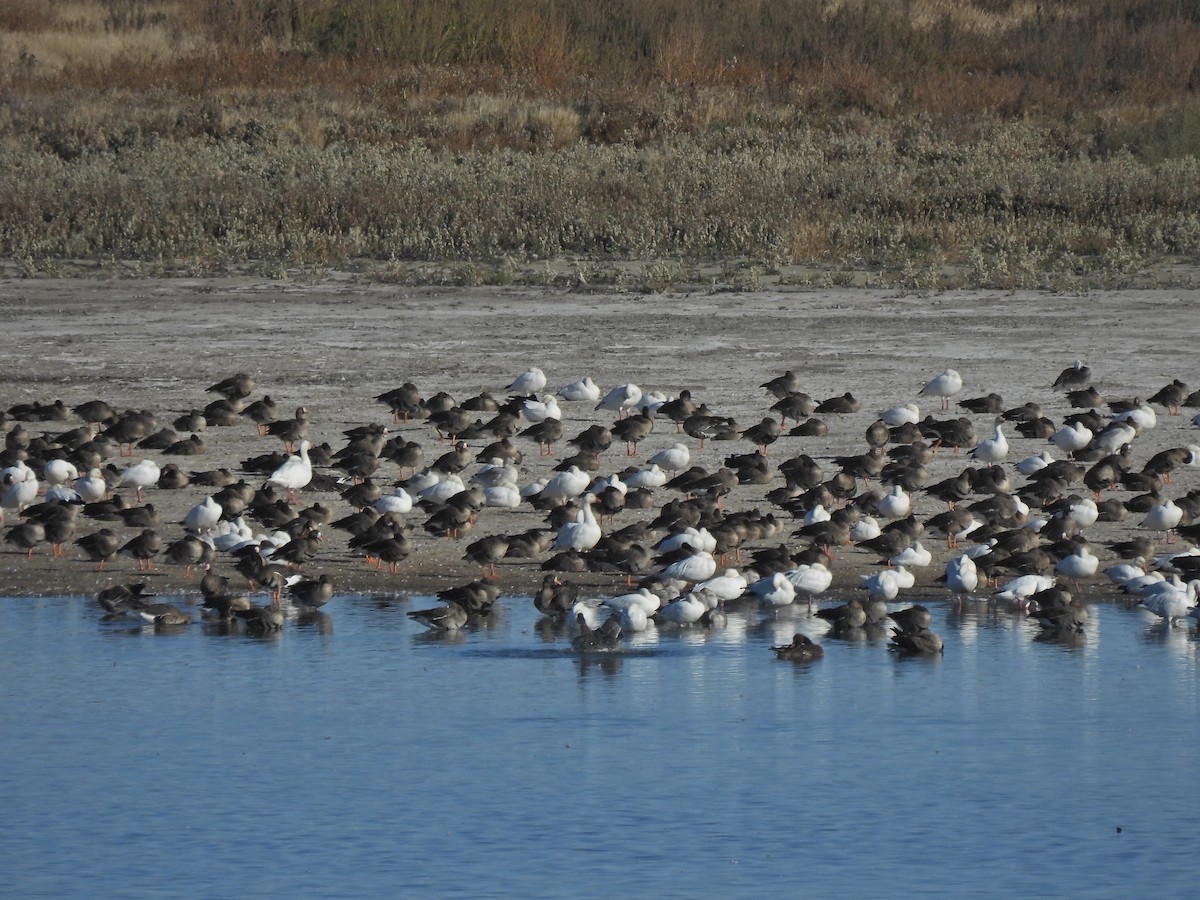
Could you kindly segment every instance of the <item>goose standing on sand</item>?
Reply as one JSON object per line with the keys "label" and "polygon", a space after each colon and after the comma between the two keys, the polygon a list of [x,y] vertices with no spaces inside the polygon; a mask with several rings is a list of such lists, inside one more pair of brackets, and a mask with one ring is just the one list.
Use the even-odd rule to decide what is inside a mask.
{"label": "goose standing on sand", "polygon": [[1163,502],[1151,507],[1142,523],[1143,527],[1153,529],[1156,534],[1164,534],[1166,543],[1174,542],[1174,529],[1181,523],[1183,511],[1172,499],[1168,498]]}
{"label": "goose standing on sand", "polygon": [[267,484],[273,484],[286,490],[289,501],[296,502],[295,492],[305,487],[311,482],[313,474],[312,464],[308,452],[311,445],[309,441],[305,439],[299,442],[297,454],[291,456],[268,477]]}
{"label": "goose standing on sand", "polygon": [[940,398],[942,411],[950,410],[950,397],[961,391],[964,384],[959,373],[953,369],[947,369],[941,374],[934,377],[923,386],[918,393],[922,396],[926,395]]}
{"label": "goose standing on sand", "polygon": [[149,459],[145,459],[127,467],[123,472],[119,484],[123,485],[130,485],[135,487],[137,500],[141,503],[144,499],[143,492],[145,488],[156,486],[161,474],[161,469],[157,463]]}
{"label": "goose standing on sand", "polygon": [[623,418],[629,410],[638,407],[642,397],[642,391],[638,385],[630,383],[625,383],[614,388],[594,407],[598,411],[602,409],[617,412],[619,417]]}

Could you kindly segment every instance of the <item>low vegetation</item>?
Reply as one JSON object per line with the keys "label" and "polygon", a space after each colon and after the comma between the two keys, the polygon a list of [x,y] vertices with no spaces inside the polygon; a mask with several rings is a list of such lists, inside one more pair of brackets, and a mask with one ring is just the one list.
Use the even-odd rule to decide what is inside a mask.
{"label": "low vegetation", "polygon": [[278,273],[338,266],[398,280],[467,283],[558,280],[658,289],[684,281],[747,287],[770,282],[1076,288],[1126,281],[1150,270],[1169,281],[1189,280],[1200,252],[1200,0],[1023,2],[1019,0],[702,0],[693,4],[660,0],[416,0],[405,4],[373,0],[9,0],[0,11],[0,167],[0,253],[29,274],[96,262],[117,272],[192,273],[251,267]]}

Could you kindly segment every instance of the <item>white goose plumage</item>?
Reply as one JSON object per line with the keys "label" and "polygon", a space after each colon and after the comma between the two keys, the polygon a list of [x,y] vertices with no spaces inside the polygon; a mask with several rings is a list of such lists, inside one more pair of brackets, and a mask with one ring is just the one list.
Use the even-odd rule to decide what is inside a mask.
{"label": "white goose plumage", "polygon": [[997,420],[993,437],[980,443],[970,451],[970,457],[986,464],[993,464],[1001,462],[1007,457],[1009,450],[1009,444],[1003,433],[1001,421]]}
{"label": "white goose plumage", "polygon": [[161,469],[157,463],[149,459],[144,459],[127,467],[122,474],[119,484],[134,486],[137,498],[140,502],[143,498],[143,492],[145,488],[155,486],[161,474]]}
{"label": "white goose plumage", "polygon": [[945,582],[951,592],[961,597],[968,595],[975,591],[978,585],[978,571],[974,560],[965,553],[946,562],[945,571]]}
{"label": "white goose plumage", "polygon": [[687,467],[691,458],[689,449],[685,444],[678,442],[669,447],[660,450],[650,457],[649,464],[658,466],[662,469],[674,473],[679,472]]}
{"label": "white goose plumage", "polygon": [[592,511],[592,503],[596,501],[593,495],[587,495],[573,521],[563,524],[557,533],[553,547],[557,550],[573,549],[579,551],[589,550],[595,547],[602,537],[602,530]]}
{"label": "white goose plumage", "polygon": [[311,482],[313,473],[312,465],[308,453],[311,443],[306,439],[299,442],[297,453],[291,456],[270,475],[267,480],[268,484],[273,484],[286,490],[289,498],[293,499],[296,491],[304,488]]}
{"label": "white goose plumage", "polygon": [[571,402],[582,401],[597,402],[600,397],[600,389],[590,377],[586,376],[565,386],[557,392],[559,397]]}
{"label": "white goose plumage", "polygon": [[747,589],[747,594],[755,598],[760,605],[770,608],[776,608],[790,605],[795,601],[796,589],[785,573],[777,572],[770,576],[767,576],[749,585]]}
{"label": "white goose plumage", "polygon": [[624,416],[627,411],[638,406],[642,398],[642,390],[636,384],[628,383],[613,388],[594,408],[598,411],[602,409],[617,412],[619,416]]}
{"label": "white goose plumage", "polygon": [[918,393],[922,395],[934,396],[940,398],[942,409],[947,411],[950,407],[949,398],[962,390],[963,381],[959,373],[953,369],[947,369],[941,374],[936,376],[927,382]]}
{"label": "white goose plumage", "polygon": [[520,394],[537,394],[544,390],[547,384],[547,377],[540,368],[531,367],[513,380],[505,389]]}

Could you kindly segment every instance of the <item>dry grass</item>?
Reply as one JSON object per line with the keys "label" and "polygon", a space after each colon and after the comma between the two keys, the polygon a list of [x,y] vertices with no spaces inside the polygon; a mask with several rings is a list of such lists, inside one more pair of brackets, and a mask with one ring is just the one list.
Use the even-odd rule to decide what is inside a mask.
{"label": "dry grass", "polygon": [[30,271],[69,258],[137,259],[169,271],[260,261],[267,265],[344,265],[358,259],[437,261],[467,279],[508,279],[526,264],[558,256],[591,260],[600,276],[618,259],[676,260],[646,279],[647,284],[714,263],[738,277],[792,266],[877,271],[893,282],[924,287],[951,279],[999,286],[1119,277],[1146,260],[1200,256],[1200,6],[1192,0],[1033,3],[1026,0],[917,0],[897,4],[847,0],[676,1],[470,0],[397,4],[373,0],[69,0],[12,0],[0,10],[0,164],[12,175],[0,191],[0,254],[25,260]]}

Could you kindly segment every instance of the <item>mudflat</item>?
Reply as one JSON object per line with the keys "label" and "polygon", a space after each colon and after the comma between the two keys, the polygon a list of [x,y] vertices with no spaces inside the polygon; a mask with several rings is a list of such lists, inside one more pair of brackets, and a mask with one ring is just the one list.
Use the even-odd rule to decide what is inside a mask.
{"label": "mudflat", "polygon": [[[1200,331],[1197,290],[1096,291],[1085,295],[982,291],[908,295],[884,291],[800,288],[744,293],[704,289],[658,294],[605,293],[557,288],[410,288],[338,274],[293,281],[249,277],[157,280],[52,279],[0,281],[0,406],[61,400],[69,407],[99,397],[116,408],[151,409],[162,426],[215,398],[205,387],[241,371],[258,383],[249,401],[268,394],[286,414],[300,405],[310,409],[310,440],[340,448],[349,428],[376,422],[424,445],[427,462],[447,449],[428,422],[393,424],[390,410],[374,398],[409,381],[427,397],[444,390],[460,402],[486,390],[502,401],[512,379],[534,365],[547,373],[547,394],[588,375],[605,391],[627,382],[674,397],[682,390],[746,428],[770,416],[775,399],[759,385],[790,369],[799,375],[801,389],[819,401],[849,392],[862,403],[859,412],[818,416],[830,429],[824,437],[782,437],[768,448],[772,466],[806,452],[831,476],[839,470],[835,457],[866,452],[865,430],[884,408],[911,402],[937,418],[965,415],[982,441],[992,435],[993,415],[939,411],[937,398],[917,396],[922,384],[949,367],[961,373],[965,387],[952,401],[998,393],[1009,408],[1036,401],[1056,424],[1074,410],[1050,384],[1076,358],[1088,363],[1104,400],[1147,398],[1176,378],[1200,387],[1194,359]],[[348,551],[346,533],[329,528],[306,574],[331,573],[338,591],[426,593],[479,577],[480,567],[463,559],[466,545],[488,534],[513,533],[544,526],[547,516],[526,503],[517,509],[484,508],[473,529],[456,541],[423,532],[424,513],[412,511],[414,549],[394,576]],[[60,559],[42,544],[30,555],[8,544],[0,546],[0,594],[92,593],[112,583],[145,580],[159,593],[193,589],[198,575],[160,562],[147,574],[123,556],[100,572],[70,544]],[[633,457],[618,440],[601,456],[601,477],[638,464],[679,440],[689,446],[692,464],[715,471],[729,455],[754,451],[751,439],[700,443],[661,418]],[[186,471],[240,467],[241,461],[282,447],[247,422],[204,430],[205,454],[174,459]],[[521,485],[546,476],[571,451],[564,439],[616,416],[589,403],[561,401],[565,436],[552,457],[539,455],[537,443],[522,439]],[[765,497],[784,480],[777,474],[769,484],[739,485],[722,501],[725,509],[774,512],[781,533],[741,549],[784,544],[797,551],[806,543],[790,534],[799,523]],[[1134,440],[1135,468],[1163,449],[1200,442],[1190,409],[1176,416],[1156,406],[1157,424]],[[168,541],[182,535],[183,516],[212,489],[191,486],[178,490],[148,489]],[[507,594],[529,593],[540,584],[547,555],[499,563],[500,585]],[[877,567],[878,554],[843,546],[834,565],[835,585],[848,586]],[[1086,531],[1105,565],[1112,556],[1102,543],[1142,532],[1142,515],[1130,513],[1122,522],[1100,522]],[[1022,438],[1009,428],[1008,473],[1015,489],[1026,482],[1011,464],[1042,449],[1065,455],[1043,439]],[[934,564],[918,573],[918,590],[943,591],[932,584],[951,554],[941,536],[925,536]],[[943,448],[929,465],[931,483],[959,472],[971,459]],[[300,505],[321,501],[341,516],[353,511],[336,490],[301,490]],[[623,576],[590,573],[570,575],[598,594],[622,589]],[[1200,468],[1183,468],[1164,492],[1176,498],[1200,486]],[[615,526],[651,518],[674,493],[659,487],[653,509],[623,512]],[[922,519],[946,509],[942,501],[918,492],[913,509]],[[80,426],[75,417],[66,422],[23,422],[34,435]],[[372,478],[389,492],[402,473],[386,462]],[[80,516],[76,538],[101,525]],[[158,451],[135,451],[134,457],[170,461]],[[112,527],[127,538],[138,532],[119,523]],[[5,510],[6,527],[17,523],[16,511]]]}

